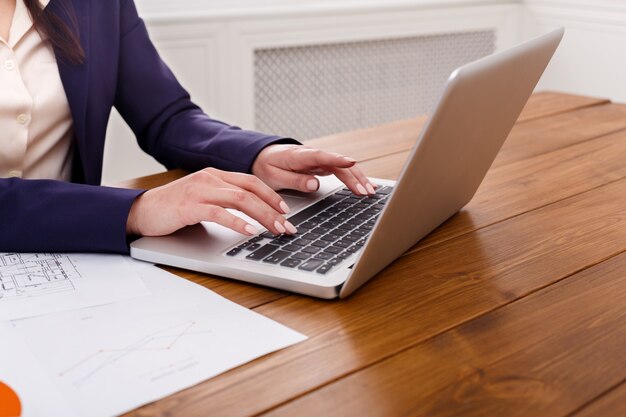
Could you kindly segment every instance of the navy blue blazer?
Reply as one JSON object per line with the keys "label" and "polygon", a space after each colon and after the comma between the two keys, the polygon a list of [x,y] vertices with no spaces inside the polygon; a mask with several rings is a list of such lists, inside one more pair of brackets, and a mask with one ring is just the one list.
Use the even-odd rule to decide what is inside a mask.
{"label": "navy blue blazer", "polygon": [[[157,53],[132,0],[71,0],[80,38],[86,57],[83,65],[70,65],[56,52],[59,71],[72,113],[75,133],[75,152],[72,183],[46,180],[0,179],[0,251],[28,252],[32,251],[129,252],[125,228],[132,201],[143,191],[100,187],[105,134],[110,113],[113,105],[132,129],[141,148],[169,168],[178,167],[193,171],[209,166],[232,171],[249,172],[258,153],[267,145],[282,141],[279,137],[241,130],[210,118],[195,105]],[[51,0],[47,9],[69,24],[73,19],[63,5],[65,0]]]}

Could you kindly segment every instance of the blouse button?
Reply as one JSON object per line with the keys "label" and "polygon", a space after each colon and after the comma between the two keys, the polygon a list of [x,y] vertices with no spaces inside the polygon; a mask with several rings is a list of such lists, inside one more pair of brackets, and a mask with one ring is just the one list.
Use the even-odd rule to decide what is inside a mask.
{"label": "blouse button", "polygon": [[6,60],[4,63],[4,68],[9,71],[11,71],[15,69],[15,62],[12,60]]}
{"label": "blouse button", "polygon": [[24,114],[21,114],[17,116],[17,122],[21,125],[25,125],[29,120],[29,119],[28,115]]}
{"label": "blouse button", "polygon": [[8,175],[9,178],[16,177],[20,177],[22,176],[22,172],[18,170],[13,170],[9,172]]}

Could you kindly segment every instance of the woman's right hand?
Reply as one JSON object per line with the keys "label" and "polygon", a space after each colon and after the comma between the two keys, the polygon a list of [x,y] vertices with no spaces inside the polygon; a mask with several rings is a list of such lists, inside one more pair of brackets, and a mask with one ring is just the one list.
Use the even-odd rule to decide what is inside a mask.
{"label": "woman's right hand", "polygon": [[290,209],[280,196],[256,176],[207,168],[160,187],[147,191],[136,199],[131,208],[127,222],[126,230],[128,235],[149,236],[157,236],[166,235],[184,227],[204,221],[214,222],[246,235],[253,235],[257,233],[257,229],[246,221],[227,211],[226,207],[236,209],[256,220],[271,232],[277,234],[289,233],[293,234],[298,231],[283,215],[289,213]]}

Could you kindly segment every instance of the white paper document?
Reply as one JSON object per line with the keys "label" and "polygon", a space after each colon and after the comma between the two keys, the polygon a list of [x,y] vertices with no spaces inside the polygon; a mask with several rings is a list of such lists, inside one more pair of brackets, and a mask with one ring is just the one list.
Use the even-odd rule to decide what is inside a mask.
{"label": "white paper document", "polygon": [[82,254],[22,253],[0,253],[0,321],[16,319],[105,304],[142,296],[149,294],[143,282],[130,263],[120,255]]}
{"label": "white paper document", "polygon": [[5,390],[10,390],[13,395],[10,399],[0,397],[0,401],[14,401],[17,396],[18,405],[21,410],[21,416],[57,416],[78,417],[59,389],[55,386],[51,377],[30,352],[26,343],[20,338],[10,322],[0,323],[0,382],[6,386]]}
{"label": "white paper document", "polygon": [[[70,404],[73,415],[97,417],[117,415],[205,380],[266,354],[304,340],[306,337],[282,325],[235,304],[204,288],[154,267],[146,267],[138,272],[153,295],[141,298],[98,307],[65,312],[13,322],[14,330],[29,349],[17,359],[23,361],[36,360],[50,382],[65,401],[60,407]],[[25,387],[24,398],[30,398],[32,387]],[[0,381],[4,378],[0,366]],[[37,417],[35,413],[23,416]]]}

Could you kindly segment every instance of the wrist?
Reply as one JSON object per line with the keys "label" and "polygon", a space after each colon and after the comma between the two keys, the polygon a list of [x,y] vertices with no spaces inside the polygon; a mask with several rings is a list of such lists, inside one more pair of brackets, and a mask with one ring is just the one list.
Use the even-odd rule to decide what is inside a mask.
{"label": "wrist", "polygon": [[142,199],[145,194],[141,194],[136,198],[131,206],[128,216],[126,226],[126,232],[127,236],[141,236],[142,234],[140,228],[138,224],[140,218],[141,204]]}

